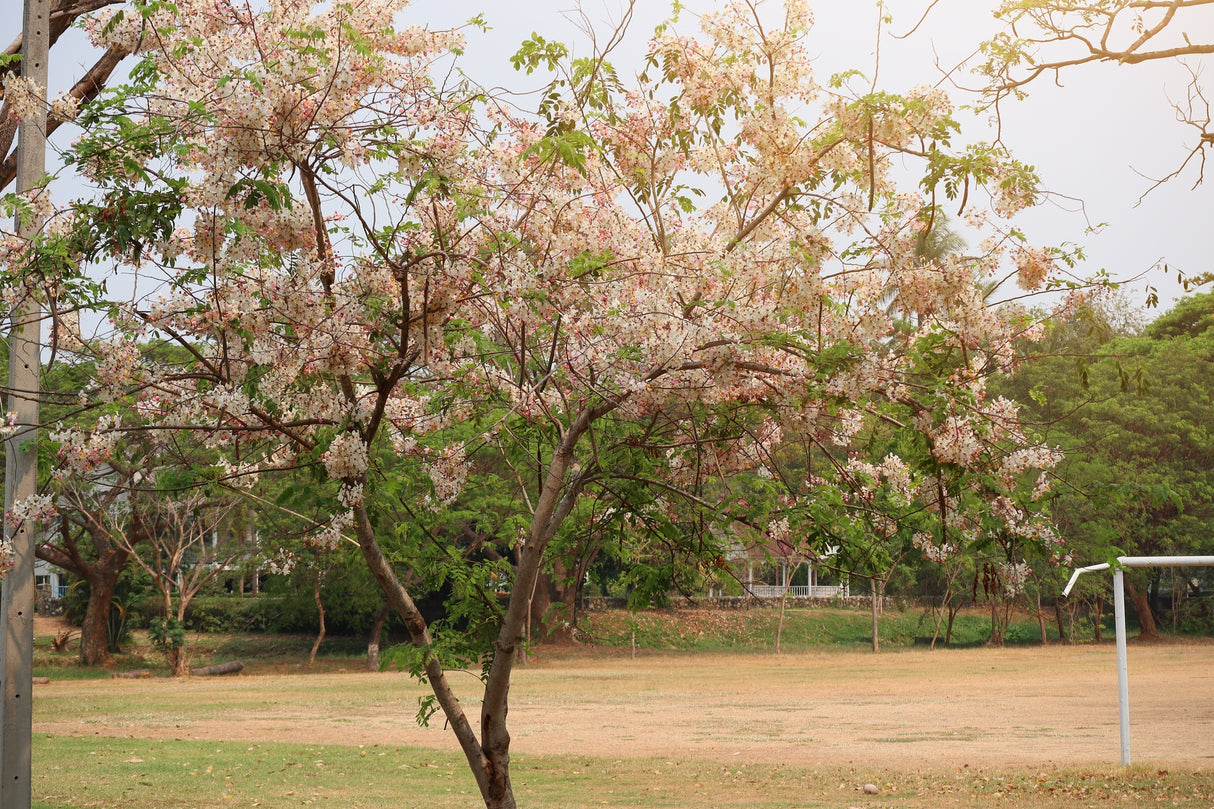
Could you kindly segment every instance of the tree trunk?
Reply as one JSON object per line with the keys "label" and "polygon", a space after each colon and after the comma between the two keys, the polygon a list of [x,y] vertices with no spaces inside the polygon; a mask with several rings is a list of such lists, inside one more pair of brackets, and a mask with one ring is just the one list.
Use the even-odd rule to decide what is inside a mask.
{"label": "tree trunk", "polygon": [[380,642],[383,628],[392,606],[386,602],[378,613],[372,626],[368,643],[366,667],[368,671],[380,671]]}
{"label": "tree trunk", "polygon": [[[585,574],[597,554],[597,549],[593,549],[578,561],[574,569],[570,569],[562,559],[555,559],[549,589],[551,595],[550,607],[546,607],[546,613],[541,618],[543,625],[541,638],[555,640],[572,640],[577,626],[579,602],[582,596]],[[532,609],[538,609],[539,594],[537,591],[537,603]],[[541,581],[540,588],[545,585]]]}
{"label": "tree trunk", "polygon": [[326,634],[325,612],[321,595],[322,572],[320,566],[319,553],[318,551],[314,582],[314,597],[318,612],[318,633],[309,655],[309,666],[313,665],[319,648]]}
{"label": "tree trunk", "polygon": [[[392,607],[402,618],[413,645],[423,651],[432,645],[432,638],[425,620],[409,593],[384,555],[377,541],[364,505],[360,504],[354,507],[356,533],[364,559]],[[459,743],[487,806],[491,805],[491,789],[495,786],[486,772],[487,762],[475,733],[446,676],[446,672],[437,656],[426,653],[423,657],[423,667],[430,685]],[[513,807],[513,793],[507,788],[511,803],[498,805]]]}
{"label": "tree trunk", "polygon": [[999,614],[997,601],[992,600],[990,605],[991,623],[991,635],[988,642],[988,646],[1000,648],[1004,646],[1004,633]]}
{"label": "tree trunk", "polygon": [[1096,642],[1102,642],[1103,606],[1103,600],[1100,598],[1096,598],[1093,605],[1094,611],[1091,615],[1094,628],[1094,638]]}
{"label": "tree trunk", "polygon": [[871,577],[870,582],[872,630],[872,649],[874,653],[879,652],[879,627],[880,601],[878,581],[876,577]]}
{"label": "tree trunk", "polygon": [[1129,577],[1125,575],[1124,580],[1125,593],[1130,599],[1139,617],[1140,631],[1140,637],[1148,639],[1158,639],[1159,635],[1156,624],[1150,605],[1147,593],[1140,590],[1132,584]]}
{"label": "tree trunk", "polygon": [[1063,643],[1067,642],[1067,634],[1065,630],[1063,615],[1063,611],[1061,599],[1055,598],[1054,611],[1057,628],[1059,636],[1059,641]]}
{"label": "tree trunk", "polygon": [[785,620],[786,605],[791,577],[785,580],[785,586],[781,595],[779,616],[776,636],[775,641],[775,652],[777,655],[781,654],[782,632]]}
{"label": "tree trunk", "polygon": [[1042,607],[1039,589],[1036,595],[1036,610],[1039,627],[1041,642],[1043,646],[1048,644],[1048,639],[1045,618]]}
{"label": "tree trunk", "polygon": [[167,658],[171,672],[173,677],[182,677],[189,673],[190,669],[188,663],[189,659],[186,648],[183,644],[183,646],[170,649],[167,654]]}
{"label": "tree trunk", "polygon": [[527,637],[529,641],[533,636],[542,639],[559,637],[561,628],[559,620],[550,622],[550,608],[552,602],[550,577],[542,571],[538,577],[532,599]]}
{"label": "tree trunk", "polygon": [[95,523],[87,527],[86,535],[91,539],[94,561],[89,561],[80,551],[77,538],[65,516],[62,521],[60,532],[61,544],[47,543],[37,548],[36,557],[70,572],[88,581],[90,592],[85,618],[81,628],[80,661],[81,665],[96,665],[111,661],[107,623],[119,577],[130,556],[129,552],[111,542],[109,534]]}
{"label": "tree trunk", "polygon": [[87,666],[106,664],[112,660],[109,649],[107,624],[117,582],[117,575],[111,576],[105,575],[99,571],[95,571],[88,578],[90,589],[86,610],[81,629],[79,656],[80,664]]}

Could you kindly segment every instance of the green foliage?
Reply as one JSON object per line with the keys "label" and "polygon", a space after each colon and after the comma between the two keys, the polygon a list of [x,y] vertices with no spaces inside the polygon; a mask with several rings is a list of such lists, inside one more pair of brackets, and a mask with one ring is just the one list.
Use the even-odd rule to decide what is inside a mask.
{"label": "green foliage", "polygon": [[1206,293],[1181,299],[1168,311],[1156,318],[1145,330],[1146,336],[1156,340],[1169,340],[1181,337],[1197,338],[1214,326],[1214,293]]}
{"label": "green foliage", "polygon": [[192,599],[186,611],[184,625],[187,630],[199,632],[237,633],[274,631],[279,632],[306,631],[315,626],[315,619],[303,627],[299,626],[284,628],[275,625],[273,618],[280,599],[268,598],[245,598],[230,596],[200,596]]}
{"label": "green foliage", "polygon": [[[584,636],[603,646],[630,647],[635,640],[637,648],[673,651],[765,651],[774,649],[779,613],[778,609],[702,609],[688,610],[625,612],[614,611],[589,613],[583,628]],[[788,609],[785,613],[780,648],[789,651],[825,648],[862,649],[871,647],[871,612],[866,608],[818,607]],[[935,620],[921,608],[885,609],[879,622],[882,646],[907,648],[919,646],[932,635]],[[954,623],[951,647],[973,647],[985,645],[991,636],[989,610],[963,610]],[[1013,644],[1040,644],[1040,631],[1036,621],[1019,615],[1011,624],[1006,641]],[[1054,626],[1048,626],[1051,641],[1058,640]],[[943,647],[943,628],[937,644]]]}
{"label": "green foliage", "polygon": [[185,626],[174,618],[168,617],[156,617],[149,622],[148,630],[149,638],[154,648],[167,655],[182,649],[186,645]]}
{"label": "green foliage", "polygon": [[[1214,519],[1214,435],[1207,422],[1214,406],[1214,329],[1214,295],[1202,295],[1182,300],[1136,336],[1132,330],[1109,328],[1111,319],[1097,309],[1079,313],[1069,324],[1058,324],[1042,345],[1050,353],[1031,363],[1006,384],[1009,393],[1027,403],[1045,441],[1062,446],[1067,458],[1057,471],[1063,483],[1056,487],[1051,510],[1077,564],[1100,561],[1114,555],[1207,554],[1214,550],[1208,527]],[[1148,573],[1130,571],[1140,586],[1146,588]],[[1072,354],[1081,353],[1083,362],[1077,369]]]}
{"label": "green foliage", "polygon": [[521,44],[518,50],[510,59],[511,63],[515,69],[524,71],[529,75],[542,66],[546,70],[555,71],[561,61],[568,56],[568,47],[562,43],[547,40],[537,33],[533,33],[530,37]]}

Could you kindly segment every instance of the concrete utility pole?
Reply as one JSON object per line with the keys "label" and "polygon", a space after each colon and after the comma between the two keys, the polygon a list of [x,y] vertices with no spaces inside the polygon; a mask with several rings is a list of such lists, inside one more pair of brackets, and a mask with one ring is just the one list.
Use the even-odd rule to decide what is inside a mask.
{"label": "concrete utility pole", "polygon": [[[3,629],[3,644],[0,648],[0,682],[4,696],[0,708],[0,809],[27,809],[31,806],[32,670],[33,626],[35,600],[34,553],[37,526],[28,520],[13,530],[5,520],[4,532],[12,547],[13,563],[0,585],[0,625]],[[37,437],[39,385],[41,312],[38,304],[30,301],[11,313],[8,411],[16,412],[18,429],[6,442],[5,512],[9,511],[14,503],[37,494]],[[50,0],[24,0],[21,74],[41,87],[47,88],[50,33]],[[45,172],[46,142],[46,109],[42,109],[31,119],[22,120],[18,132],[17,192],[25,191],[35,186]],[[30,238],[43,226],[41,221],[25,221],[18,217],[18,234]]]}

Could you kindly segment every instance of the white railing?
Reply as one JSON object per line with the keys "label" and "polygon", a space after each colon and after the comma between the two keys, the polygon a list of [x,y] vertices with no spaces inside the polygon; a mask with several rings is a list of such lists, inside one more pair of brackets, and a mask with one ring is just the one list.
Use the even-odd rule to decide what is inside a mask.
{"label": "white railing", "polygon": [[[787,588],[788,596],[828,598],[848,595],[848,589],[844,586],[820,585],[810,586],[794,585]],[[781,598],[786,590],[783,586],[760,584],[754,584],[746,587],[747,592],[754,597],[761,598]]]}

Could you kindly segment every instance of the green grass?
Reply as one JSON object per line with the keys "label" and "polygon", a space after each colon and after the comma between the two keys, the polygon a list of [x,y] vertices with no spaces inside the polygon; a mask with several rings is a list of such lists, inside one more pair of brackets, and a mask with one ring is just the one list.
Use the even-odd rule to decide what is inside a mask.
{"label": "green grass", "polygon": [[[299,635],[204,633],[189,633],[187,646],[191,666],[196,667],[236,660],[243,662],[251,673],[283,672],[305,668],[315,637]],[[53,651],[49,637],[35,639],[33,675],[60,680],[107,679],[117,672],[147,669],[154,676],[169,676],[169,668],[162,655],[151,646],[144,631],[133,632],[107,667],[82,667],[78,665],[78,647],[74,642],[66,652]],[[315,669],[325,671],[339,668],[361,669],[366,655],[366,640],[361,638],[329,637],[322,644]]]}
{"label": "green grass", "polygon": [[[968,768],[902,771],[862,766],[808,768],[686,759],[605,759],[577,756],[517,757],[511,767],[519,805],[544,809],[719,807],[743,809],[834,808],[852,806],[930,809],[979,805],[1028,809],[1163,805],[1185,809],[1208,809],[1213,795],[1208,772],[1165,772],[1149,768],[1095,770],[1055,769],[1002,772]],[[216,809],[241,806],[274,809],[312,805],[373,809],[460,809],[479,804],[474,782],[459,754],[392,746],[356,746],[88,738],[46,736],[35,739],[34,809],[69,809],[100,806],[133,809]],[[880,796],[865,796],[858,791],[867,782],[880,786]]]}
{"label": "green grass", "polygon": [[[606,646],[629,647],[634,636],[638,648],[674,651],[757,651],[774,649],[780,610],[772,606],[748,610],[716,610],[712,609],[649,611],[634,614],[621,611],[593,612],[583,615],[582,626],[591,642]],[[787,608],[781,640],[781,648],[792,651],[821,647],[842,649],[871,647],[872,632],[871,613],[865,609],[823,608]],[[879,621],[879,640],[883,648],[911,647],[932,637],[936,620],[921,608],[885,609]],[[991,636],[989,612],[981,610],[958,614],[953,627],[951,647],[962,648],[985,645]],[[1036,620],[1022,617],[1011,622],[1004,641],[1010,645],[1040,643],[1040,630]],[[1047,635],[1052,643],[1057,640],[1056,626],[1047,622]],[[944,626],[936,645],[944,646]]]}

